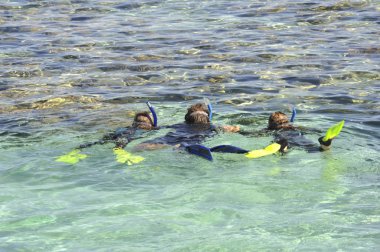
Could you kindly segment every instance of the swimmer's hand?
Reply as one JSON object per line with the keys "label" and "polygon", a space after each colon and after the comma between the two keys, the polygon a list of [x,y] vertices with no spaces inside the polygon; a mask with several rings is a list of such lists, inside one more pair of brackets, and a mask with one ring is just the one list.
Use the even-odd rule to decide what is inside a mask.
{"label": "swimmer's hand", "polygon": [[235,133],[240,131],[240,126],[226,125],[225,126],[221,126],[222,131],[226,132]]}

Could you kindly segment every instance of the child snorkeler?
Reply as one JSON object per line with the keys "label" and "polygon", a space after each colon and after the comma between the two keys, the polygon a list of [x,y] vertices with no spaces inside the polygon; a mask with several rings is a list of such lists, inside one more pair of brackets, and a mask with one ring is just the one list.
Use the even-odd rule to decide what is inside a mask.
{"label": "child snorkeler", "polygon": [[[268,125],[266,130],[273,132],[275,137],[275,141],[278,140],[284,139],[288,142],[289,148],[296,147],[300,147],[304,149],[308,152],[312,152],[323,151],[327,150],[331,148],[332,141],[335,136],[331,137],[332,138],[322,136],[318,138],[319,146],[304,137],[305,130],[299,127],[297,127],[290,123],[287,115],[281,112],[275,112],[270,115],[268,121]],[[343,127],[343,122],[341,126]],[[317,132],[320,133],[320,131]]]}
{"label": "child snorkeler", "polygon": [[158,128],[154,126],[154,122],[151,117],[149,112],[138,112],[134,117],[133,123],[131,127],[122,128],[118,129],[114,132],[106,135],[100,140],[95,142],[87,143],[81,145],[77,148],[80,149],[87,148],[97,144],[115,143],[115,148],[123,148],[130,142],[136,139],[141,138],[146,131],[157,130]]}
{"label": "child snorkeler", "polygon": [[[325,136],[319,138],[318,140],[320,144],[319,146],[304,137],[305,131],[311,131],[292,125],[285,114],[281,112],[275,112],[270,115],[267,128],[256,132],[249,132],[241,131],[240,134],[247,136],[253,136],[257,137],[270,134],[273,134],[275,138],[273,143],[262,149],[248,151],[234,146],[226,145],[219,146],[209,149],[213,152],[221,152],[245,154],[246,157],[251,158],[257,158],[276,153],[277,152],[284,153],[288,151],[288,148],[296,147],[300,147],[304,149],[308,152],[324,151],[330,149],[333,140],[340,132],[344,124],[344,120],[333,126],[327,131]],[[293,121],[295,114],[295,109],[293,112],[292,121]],[[313,132],[317,132],[314,129]]]}
{"label": "child snorkeler", "polygon": [[116,156],[117,162],[122,163],[126,163],[129,165],[133,164],[138,163],[144,160],[143,157],[134,155],[122,149],[127,146],[127,144],[136,139],[144,137],[145,133],[149,131],[158,129],[157,126],[157,118],[154,110],[150,103],[147,103],[149,108],[151,111],[153,116],[153,120],[148,112],[140,112],[135,115],[134,120],[132,126],[124,128],[121,128],[112,133],[105,135],[101,140],[89,143],[82,144],[77,148],[66,154],[58,157],[56,161],[70,164],[74,164],[81,160],[81,159],[85,159],[88,155],[80,153],[81,150],[98,144],[114,143],[115,145],[113,151]]}

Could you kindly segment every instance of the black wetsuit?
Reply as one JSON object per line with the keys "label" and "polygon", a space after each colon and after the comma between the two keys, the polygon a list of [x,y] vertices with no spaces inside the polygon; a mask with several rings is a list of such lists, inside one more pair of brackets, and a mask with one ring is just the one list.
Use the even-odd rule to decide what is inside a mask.
{"label": "black wetsuit", "polygon": [[120,128],[115,131],[115,132],[104,135],[102,139],[101,140],[89,143],[81,144],[78,149],[90,147],[97,144],[115,143],[115,147],[118,148],[124,148],[127,144],[133,140],[140,138],[142,138],[143,133],[147,131],[146,130],[140,129],[133,127],[128,127],[124,128]]}
{"label": "black wetsuit", "polygon": [[273,135],[274,137],[274,142],[277,142],[283,139],[287,140],[288,148],[301,148],[309,152],[316,152],[323,151],[320,146],[305,137],[305,134],[309,133],[321,133],[319,130],[299,128],[284,128],[277,130],[272,130],[264,129],[260,131],[254,132],[241,131],[240,134],[247,136],[259,137]]}
{"label": "black wetsuit", "polygon": [[181,123],[173,125],[164,127],[162,128],[169,128],[175,130],[170,132],[165,135],[165,136],[150,140],[144,143],[151,143],[171,145],[179,145],[185,147],[189,145],[198,144],[202,142],[207,138],[215,136],[218,132],[218,128],[211,124],[194,124]]}
{"label": "black wetsuit", "polygon": [[318,152],[322,150],[319,145],[316,144],[310,140],[305,137],[303,132],[299,130],[291,129],[281,129],[274,132],[275,142],[276,140],[276,142],[282,139],[286,139],[288,143],[288,148],[301,148],[307,151],[308,152]]}

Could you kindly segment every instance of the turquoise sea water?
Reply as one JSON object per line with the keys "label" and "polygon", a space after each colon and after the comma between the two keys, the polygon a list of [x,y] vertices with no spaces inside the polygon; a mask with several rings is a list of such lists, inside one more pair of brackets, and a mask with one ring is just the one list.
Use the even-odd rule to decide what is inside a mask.
{"label": "turquoise sea water", "polygon": [[[380,163],[379,159],[380,97],[380,3],[376,1],[223,1],[173,1],[68,0],[48,1],[4,0],[0,5],[0,251],[378,251],[380,247]],[[188,105],[201,101],[206,97],[214,104],[214,123],[237,125],[246,130],[264,129],[269,113],[280,110],[290,115],[292,106],[298,107],[297,125],[324,130],[344,118],[346,125],[329,152],[308,153],[301,149],[294,149],[284,156],[269,156],[254,160],[231,154],[215,154],[213,162],[169,148],[160,150],[139,152],[145,158],[144,162],[130,166],[116,162],[111,145],[96,146],[82,151],[89,156],[74,165],[55,162],[56,157],[65,154],[82,143],[97,140],[115,128],[131,125],[134,110],[146,110],[145,101],[149,100],[157,108],[160,125],[182,122]],[[273,139],[269,136],[247,138],[238,134],[220,134],[203,143],[208,146],[231,144],[250,149],[263,148]],[[150,133],[147,138],[151,139],[166,134],[166,130]],[[317,143],[320,133],[309,133],[306,137]],[[143,139],[126,146],[128,152]]]}

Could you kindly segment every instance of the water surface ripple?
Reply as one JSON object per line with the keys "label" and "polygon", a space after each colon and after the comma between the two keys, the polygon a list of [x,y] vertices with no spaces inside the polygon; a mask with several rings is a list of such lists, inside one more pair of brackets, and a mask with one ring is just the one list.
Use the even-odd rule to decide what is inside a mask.
{"label": "water surface ripple", "polygon": [[[0,5],[0,250],[9,251],[228,251],[351,251],[377,251],[380,246],[380,169],[379,155],[380,101],[380,5],[378,1],[364,0],[291,1],[159,0],[130,1],[112,0],[4,0]],[[279,110],[289,113],[292,105],[298,108],[297,124],[323,130],[339,120],[346,120],[346,125],[331,151],[317,154],[295,149],[283,157],[275,156],[251,161],[235,155],[215,155],[215,162],[210,162],[169,149],[142,153],[147,160],[133,167],[116,163],[109,144],[85,150],[90,157],[73,166],[54,162],[55,158],[84,142],[98,139],[105,133],[118,127],[131,125],[134,110],[146,110],[145,101],[149,100],[157,107],[161,125],[181,122],[187,106],[206,97],[211,100],[215,109],[215,121],[220,124],[237,124],[246,129],[253,130],[263,128],[270,113]],[[209,146],[220,144],[235,144],[248,149],[262,148],[271,140],[270,136],[254,139],[232,134],[222,134],[204,143]],[[316,142],[318,134],[314,133],[307,137]]]}

